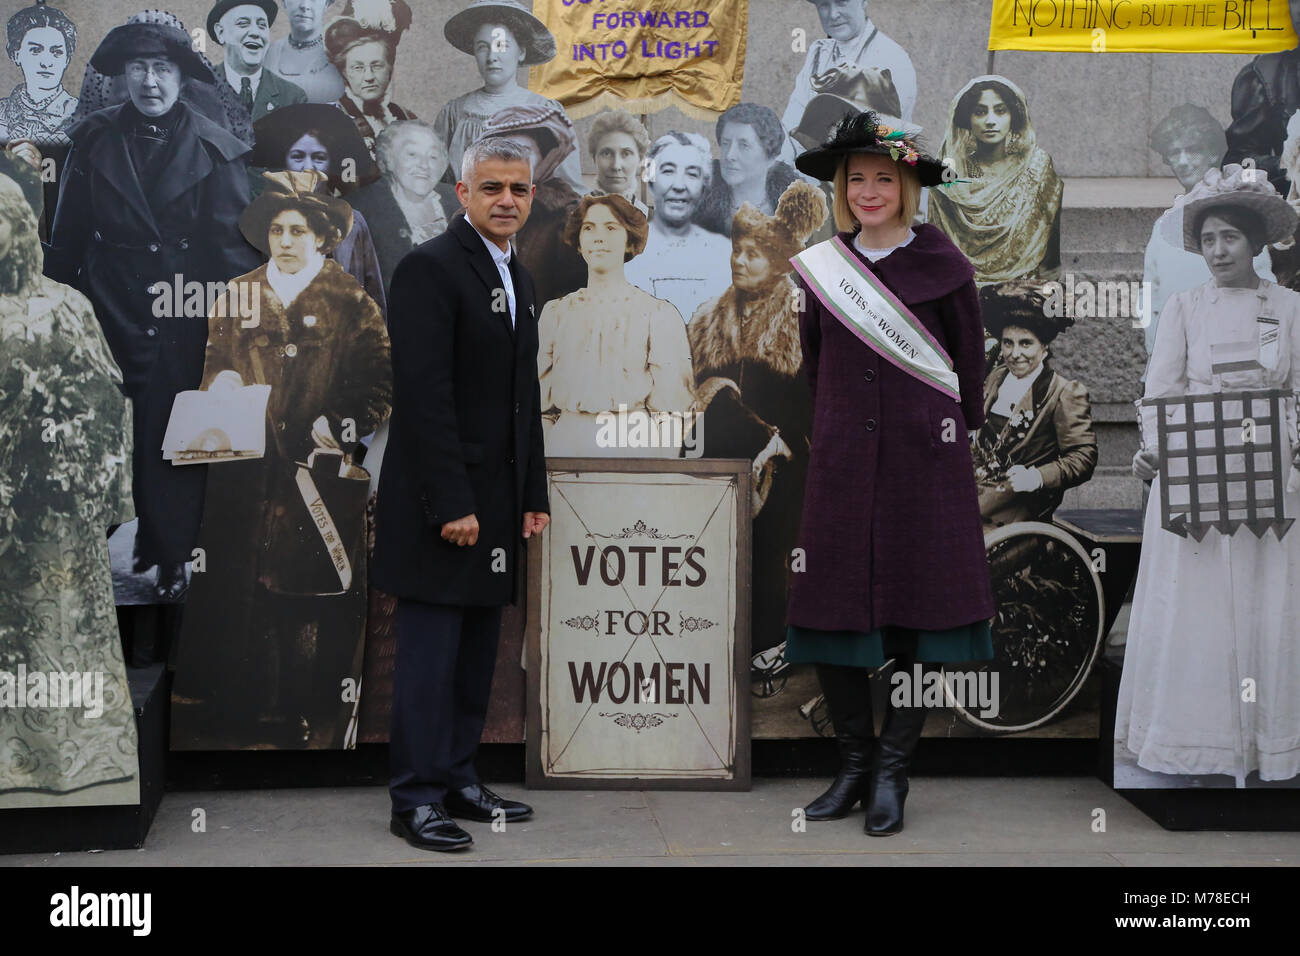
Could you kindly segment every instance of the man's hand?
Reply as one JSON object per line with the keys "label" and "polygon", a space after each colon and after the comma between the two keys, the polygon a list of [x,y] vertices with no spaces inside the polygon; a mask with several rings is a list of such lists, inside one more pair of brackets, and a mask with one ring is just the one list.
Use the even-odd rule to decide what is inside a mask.
{"label": "man's hand", "polygon": [[472,546],[477,543],[479,532],[479,525],[474,513],[446,523],[442,526],[441,537],[448,542],[461,547]]}
{"label": "man's hand", "polygon": [[1133,474],[1142,481],[1152,481],[1159,470],[1160,461],[1159,454],[1153,450],[1139,450],[1134,456],[1132,464]]}
{"label": "man's hand", "polygon": [[549,525],[550,519],[549,513],[541,512],[525,512],[523,519],[523,523],[522,534],[525,539],[529,538],[532,534],[539,534]]}

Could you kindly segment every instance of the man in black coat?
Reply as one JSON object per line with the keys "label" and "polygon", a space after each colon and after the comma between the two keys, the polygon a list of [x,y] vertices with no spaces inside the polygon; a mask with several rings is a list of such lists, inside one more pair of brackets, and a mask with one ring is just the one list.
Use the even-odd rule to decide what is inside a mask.
{"label": "man in black coat", "polygon": [[[46,275],[81,290],[90,300],[119,367],[134,411],[134,494],[139,523],[136,539],[136,571],[158,565],[157,599],[175,601],[186,591],[185,564],[192,556],[202,509],[204,467],[177,467],[162,458],[162,441],[176,393],[198,387],[202,374],[212,287],[255,269],[261,258],[240,234],[236,220],[250,200],[246,169],[247,145],[179,99],[183,82],[213,85],[217,79],[191,48],[189,36],[178,28],[133,22],[112,29],[93,56],[91,66],[108,76],[125,76],[129,102],[92,113],[69,131],[73,145],[64,169],[45,264]],[[202,288],[205,295],[186,298],[191,288]],[[185,297],[175,288],[183,282]]]}
{"label": "man in black coat", "polygon": [[491,137],[467,149],[457,195],[465,213],[443,234],[419,246],[401,261],[392,280],[388,318],[394,365],[394,406],[378,497],[372,582],[398,598],[391,759],[392,832],[420,849],[449,850],[467,847],[473,840],[450,817],[487,821],[524,819],[533,812],[527,805],[503,799],[478,783],[474,760],[486,715],[503,605],[515,601],[522,540],[543,530],[549,522],[537,365],[536,293],[533,282],[508,242],[526,221],[534,192],[529,154],[515,143]]}
{"label": "man in black coat", "polygon": [[[1288,195],[1290,183],[1280,159],[1290,117],[1300,106],[1300,46],[1290,50],[1261,54],[1242,67],[1233,82],[1231,94],[1231,122],[1226,131],[1228,147],[1223,163],[1255,164],[1284,197]],[[1290,11],[1295,28],[1300,32],[1300,0],[1290,0]]]}

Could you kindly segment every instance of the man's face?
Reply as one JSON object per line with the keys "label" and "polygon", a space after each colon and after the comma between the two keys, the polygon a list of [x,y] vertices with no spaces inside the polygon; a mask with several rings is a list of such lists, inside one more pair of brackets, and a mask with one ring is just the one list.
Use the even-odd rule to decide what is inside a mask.
{"label": "man's face", "polygon": [[655,215],[670,226],[680,226],[692,218],[702,195],[708,170],[707,161],[700,151],[689,145],[674,142],[661,149],[654,159],[654,178],[651,185],[655,203]]}
{"label": "man's face", "polygon": [[128,94],[134,106],[144,115],[152,117],[163,115],[174,105],[179,95],[181,83],[181,70],[172,60],[162,57],[150,57],[127,61],[125,72]]}
{"label": "man's face", "polygon": [[531,173],[527,163],[520,160],[487,158],[480,161],[472,172],[472,182],[458,182],[456,188],[458,197],[471,224],[483,235],[501,244],[507,241],[524,225],[530,210],[534,192]]}
{"label": "man's face", "polygon": [[282,0],[284,8],[288,16],[290,29],[297,38],[311,38],[321,33],[323,15],[328,0]]}
{"label": "man's face", "polygon": [[387,160],[391,175],[403,189],[422,199],[432,192],[446,164],[446,158],[433,134],[417,128],[400,136],[392,147]]}
{"label": "man's face", "polygon": [[28,90],[40,92],[57,90],[60,85],[68,64],[66,39],[61,31],[52,27],[38,27],[28,31],[13,58],[15,63],[22,70]]}
{"label": "man's face", "polygon": [[346,54],[345,80],[350,91],[363,102],[381,99],[386,92],[391,79],[392,71],[387,45],[383,41],[375,40],[356,45]]}
{"label": "man's face", "polygon": [[1184,188],[1189,189],[1198,182],[1211,167],[1219,165],[1219,158],[1206,149],[1204,145],[1191,140],[1176,140],[1171,143],[1168,151],[1164,156],[1165,161]]}
{"label": "man's face", "polygon": [[860,34],[865,26],[867,15],[867,5],[865,0],[814,0],[821,23],[829,36],[838,41],[847,42]]}
{"label": "man's face", "polygon": [[242,72],[253,72],[261,66],[270,40],[269,22],[265,12],[259,5],[245,4],[231,9],[216,23],[214,32],[224,48],[226,60]]}
{"label": "man's face", "polygon": [[526,53],[509,29],[501,24],[484,24],[476,32],[473,43],[474,56],[479,73],[488,90],[497,90],[513,81]]}
{"label": "man's face", "polygon": [[602,138],[595,151],[595,161],[597,169],[597,185],[603,192],[624,194],[634,189],[634,177],[640,163],[640,156],[635,139],[627,133],[612,130]]}

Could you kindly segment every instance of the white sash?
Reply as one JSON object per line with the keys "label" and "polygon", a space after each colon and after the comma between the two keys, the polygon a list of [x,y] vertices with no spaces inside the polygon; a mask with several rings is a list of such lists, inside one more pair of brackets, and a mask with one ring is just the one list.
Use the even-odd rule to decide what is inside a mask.
{"label": "white sash", "polygon": [[810,247],[792,258],[791,262],[825,307],[865,344],[903,371],[956,401],[960,401],[959,381],[949,356],[914,314],[855,257],[837,236]]}
{"label": "white sash", "polygon": [[298,467],[295,478],[298,489],[333,564],[343,590],[349,591],[352,580],[352,571],[346,548],[333,519],[321,497],[309,470],[303,467]]}

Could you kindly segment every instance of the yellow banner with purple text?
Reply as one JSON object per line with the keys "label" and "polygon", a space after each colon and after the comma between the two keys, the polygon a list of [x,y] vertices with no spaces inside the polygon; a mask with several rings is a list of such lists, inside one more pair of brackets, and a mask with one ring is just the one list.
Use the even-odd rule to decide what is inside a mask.
{"label": "yellow banner with purple text", "polygon": [[674,105],[694,114],[715,114],[739,102],[743,75],[748,21],[748,0],[534,0],[533,11],[555,35],[558,53],[550,62],[531,68],[530,89],[563,103],[571,116],[583,116],[612,105],[642,112],[654,112]]}

